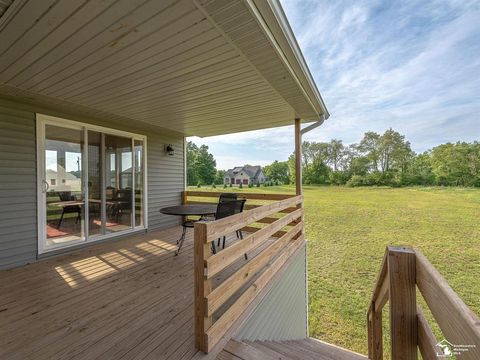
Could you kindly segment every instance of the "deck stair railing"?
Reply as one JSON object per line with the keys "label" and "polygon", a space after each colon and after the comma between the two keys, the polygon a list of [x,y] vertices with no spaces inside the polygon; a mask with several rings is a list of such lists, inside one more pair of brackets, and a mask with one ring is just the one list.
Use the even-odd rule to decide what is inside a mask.
{"label": "deck stair railing", "polygon": [[[238,196],[250,200],[256,200],[264,203],[254,205],[247,202],[246,211],[220,220],[194,223],[195,313],[195,346],[207,354],[223,340],[228,340],[235,329],[262,299],[275,278],[279,276],[287,263],[304,245],[304,230],[302,196],[283,195],[279,194],[239,193]],[[211,242],[227,234],[235,234],[238,229],[245,232],[244,238],[234,242],[214,255],[211,250]],[[209,197],[217,200],[220,193],[189,191],[184,193],[184,202],[191,203],[190,197],[198,198]]]}
{"label": "deck stair railing", "polygon": [[[382,308],[389,302],[391,353],[391,360],[404,360],[417,359],[417,346],[424,360],[448,358],[446,353],[443,357],[445,346],[452,355],[457,355],[457,359],[474,360],[480,359],[480,320],[456,294],[440,274],[420,251],[408,248],[396,247],[387,247],[380,272],[375,286],[372,299],[367,313],[368,333],[368,345],[369,359],[376,360],[383,359]],[[427,304],[445,339],[438,341],[417,302],[417,288]]]}

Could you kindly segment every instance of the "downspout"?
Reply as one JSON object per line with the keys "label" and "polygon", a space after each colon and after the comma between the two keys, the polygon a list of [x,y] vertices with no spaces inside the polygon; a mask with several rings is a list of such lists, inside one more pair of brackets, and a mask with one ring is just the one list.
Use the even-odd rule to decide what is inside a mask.
{"label": "downspout", "polygon": [[322,114],[319,120],[308,126],[302,129],[301,132],[302,135],[320,126],[324,123],[325,119],[326,118],[324,114]]}

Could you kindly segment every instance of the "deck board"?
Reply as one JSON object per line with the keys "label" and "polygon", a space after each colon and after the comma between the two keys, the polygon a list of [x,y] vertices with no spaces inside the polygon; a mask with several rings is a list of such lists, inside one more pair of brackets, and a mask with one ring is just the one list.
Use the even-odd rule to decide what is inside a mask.
{"label": "deck board", "polygon": [[231,359],[252,360],[256,359],[269,360],[368,360],[366,356],[311,338],[294,340],[284,341],[244,341],[230,340],[223,350],[216,359]]}
{"label": "deck board", "polygon": [[182,232],[180,226],[166,230],[150,232],[111,242],[91,246],[70,254],[46,259],[34,264],[0,272],[0,359],[6,359],[190,359],[196,355],[193,336],[193,240],[190,232],[180,255],[174,256],[175,242]]}

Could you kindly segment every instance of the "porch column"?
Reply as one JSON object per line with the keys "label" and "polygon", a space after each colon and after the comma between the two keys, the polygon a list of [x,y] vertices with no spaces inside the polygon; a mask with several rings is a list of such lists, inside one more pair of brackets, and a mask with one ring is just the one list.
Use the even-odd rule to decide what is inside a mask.
{"label": "porch column", "polygon": [[295,120],[295,175],[296,195],[302,195],[302,149],[301,126],[301,119],[297,118]]}

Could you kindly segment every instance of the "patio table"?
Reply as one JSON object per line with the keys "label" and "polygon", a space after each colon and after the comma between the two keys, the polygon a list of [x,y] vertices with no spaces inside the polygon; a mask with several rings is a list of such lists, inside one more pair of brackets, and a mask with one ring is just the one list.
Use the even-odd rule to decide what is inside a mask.
{"label": "patio table", "polygon": [[[184,217],[191,216],[200,216],[200,220],[201,219],[209,215],[215,215],[217,208],[217,204],[185,204],[181,205],[165,207],[160,209],[160,213],[167,215],[180,216]],[[177,240],[177,244],[179,244],[179,246],[175,253],[177,256],[184,241],[186,233],[186,228],[193,224],[193,222],[184,221],[182,222],[183,230],[181,237]]]}

